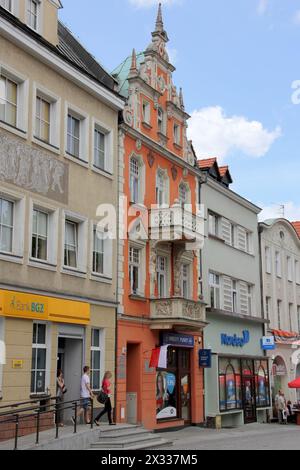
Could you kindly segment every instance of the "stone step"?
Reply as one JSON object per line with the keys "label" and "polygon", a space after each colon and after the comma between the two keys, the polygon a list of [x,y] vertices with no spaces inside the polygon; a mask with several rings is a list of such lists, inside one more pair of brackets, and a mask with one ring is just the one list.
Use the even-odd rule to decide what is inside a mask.
{"label": "stone step", "polygon": [[109,444],[107,443],[96,443],[91,446],[91,450],[120,450],[124,451],[129,450],[135,450],[156,449],[164,446],[170,447],[173,443],[162,438],[154,435],[149,436],[142,439],[137,439],[127,440],[119,443],[115,442]]}
{"label": "stone step", "polygon": [[114,439],[112,440],[121,439],[126,439],[130,437],[139,436],[147,434],[153,434],[148,431],[142,428],[138,428],[136,429],[129,429],[125,430],[121,429],[114,432],[111,431],[107,432],[104,431],[100,432],[100,440],[109,440]]}

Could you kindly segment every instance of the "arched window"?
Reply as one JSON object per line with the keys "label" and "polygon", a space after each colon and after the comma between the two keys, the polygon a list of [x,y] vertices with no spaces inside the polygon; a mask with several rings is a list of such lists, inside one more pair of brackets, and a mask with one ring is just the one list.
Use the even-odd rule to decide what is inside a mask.
{"label": "arched window", "polygon": [[179,186],[179,202],[180,202],[182,206],[189,204],[190,204],[190,189],[188,184],[184,182],[181,182]]}
{"label": "arched window", "polygon": [[142,156],[137,155],[133,154],[130,158],[129,172],[130,174],[130,202],[137,204],[144,204],[145,184],[145,167]]}
{"label": "arched window", "polygon": [[161,207],[161,206],[168,205],[169,201],[169,181],[167,172],[168,171],[159,169],[157,172],[156,181],[156,201],[157,205]]}
{"label": "arched window", "polygon": [[225,411],[237,409],[240,409],[242,405],[241,394],[241,383],[240,366],[238,360],[220,359],[219,368],[219,381],[220,403],[220,411]]}

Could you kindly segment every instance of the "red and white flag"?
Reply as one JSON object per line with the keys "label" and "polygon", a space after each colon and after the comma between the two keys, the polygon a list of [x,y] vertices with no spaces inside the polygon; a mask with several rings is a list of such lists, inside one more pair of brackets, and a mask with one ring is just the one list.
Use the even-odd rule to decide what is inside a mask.
{"label": "red and white flag", "polygon": [[158,368],[162,369],[166,369],[167,367],[167,359],[168,349],[169,345],[166,345],[155,349],[153,349],[149,367],[157,369]]}

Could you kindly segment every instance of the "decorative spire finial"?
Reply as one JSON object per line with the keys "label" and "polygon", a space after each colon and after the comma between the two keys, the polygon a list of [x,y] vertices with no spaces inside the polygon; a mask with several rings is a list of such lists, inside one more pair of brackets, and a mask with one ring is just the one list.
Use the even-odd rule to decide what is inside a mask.
{"label": "decorative spire finial", "polygon": [[162,14],[162,5],[163,4],[159,3],[158,12],[156,21],[155,32],[163,33],[164,31],[164,26]]}
{"label": "decorative spire finial", "polygon": [[179,101],[180,99],[180,105],[183,110],[185,109],[183,94],[182,88],[180,88]]}
{"label": "decorative spire finial", "polygon": [[131,65],[129,77],[132,76],[136,76],[138,74],[137,65],[137,58],[135,49],[133,49],[132,54]]}

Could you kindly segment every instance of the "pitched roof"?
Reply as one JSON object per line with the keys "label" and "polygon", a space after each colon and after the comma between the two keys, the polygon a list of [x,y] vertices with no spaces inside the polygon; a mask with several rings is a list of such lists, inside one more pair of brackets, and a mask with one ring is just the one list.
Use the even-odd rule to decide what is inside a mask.
{"label": "pitched roof", "polygon": [[200,169],[209,169],[217,163],[217,158],[210,158],[208,159],[198,160],[198,162],[197,162]]}
{"label": "pitched roof", "polygon": [[227,166],[222,166],[224,167],[219,167],[219,169],[221,177],[225,176],[228,171],[229,173],[229,167]]}
{"label": "pitched roof", "polygon": [[[132,55],[129,55],[112,73],[113,77],[118,81],[119,85],[119,92],[123,97],[128,98],[129,94],[129,83],[128,79],[131,66],[132,62]],[[142,62],[144,62],[145,57],[143,52],[138,52],[140,53],[136,53],[136,58],[138,68],[140,66]]]}
{"label": "pitched roof", "polygon": [[296,221],[298,222],[292,222],[292,224],[296,231],[300,239],[300,221]]}

